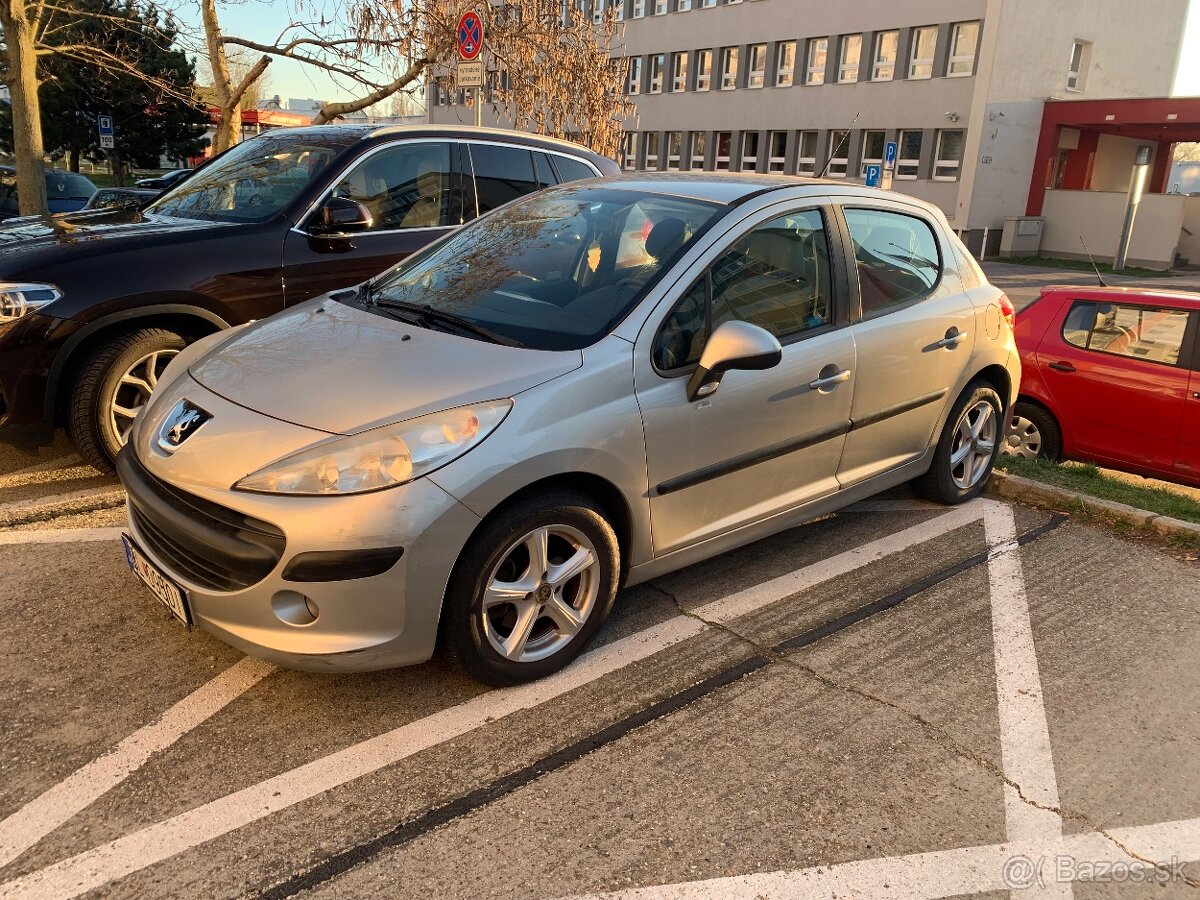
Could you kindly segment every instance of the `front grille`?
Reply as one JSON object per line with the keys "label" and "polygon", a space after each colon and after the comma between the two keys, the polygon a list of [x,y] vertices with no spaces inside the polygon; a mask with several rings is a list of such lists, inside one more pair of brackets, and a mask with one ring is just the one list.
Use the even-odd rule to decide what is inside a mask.
{"label": "front grille", "polygon": [[162,481],[145,469],[129,447],[118,456],[118,473],[128,493],[133,524],[149,551],[170,570],[189,582],[217,592],[232,592],[252,586],[272,571],[282,558],[285,542],[284,533],[275,526],[195,496]]}

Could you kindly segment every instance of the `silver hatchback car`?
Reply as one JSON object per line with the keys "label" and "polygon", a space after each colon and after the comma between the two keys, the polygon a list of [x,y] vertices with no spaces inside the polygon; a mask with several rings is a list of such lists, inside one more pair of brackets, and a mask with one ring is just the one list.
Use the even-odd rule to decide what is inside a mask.
{"label": "silver hatchback car", "polygon": [[444,238],[362,287],[321,297],[272,318],[202,340],[177,356],[140,417],[117,466],[129,496],[128,563],[175,614],[255,656],[305,670],[368,670],[428,660],[441,634],[470,673],[489,684],[510,684],[543,676],[566,665],[593,640],[619,589],[758,539],[911,479],[925,496],[953,504],[977,495],[989,473],[1020,377],[1009,300],[987,281],[935,207],[868,188],[794,179],[695,175],[628,176],[560,187],[514,202]]}

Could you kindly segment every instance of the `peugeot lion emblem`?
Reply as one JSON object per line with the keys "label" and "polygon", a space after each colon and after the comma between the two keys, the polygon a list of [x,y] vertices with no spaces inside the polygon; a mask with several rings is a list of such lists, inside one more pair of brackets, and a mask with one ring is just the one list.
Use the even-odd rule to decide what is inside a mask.
{"label": "peugeot lion emblem", "polygon": [[207,412],[185,399],[177,403],[160,426],[158,433],[157,442],[160,449],[169,454],[173,452],[205,423],[213,417]]}

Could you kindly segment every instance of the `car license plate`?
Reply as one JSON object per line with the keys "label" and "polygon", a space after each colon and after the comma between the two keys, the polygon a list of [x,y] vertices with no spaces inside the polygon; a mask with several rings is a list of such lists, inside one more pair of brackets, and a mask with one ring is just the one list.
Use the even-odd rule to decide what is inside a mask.
{"label": "car license plate", "polygon": [[142,553],[127,534],[121,534],[128,565],[164,606],[181,622],[190,627],[191,621],[186,592],[161,573]]}

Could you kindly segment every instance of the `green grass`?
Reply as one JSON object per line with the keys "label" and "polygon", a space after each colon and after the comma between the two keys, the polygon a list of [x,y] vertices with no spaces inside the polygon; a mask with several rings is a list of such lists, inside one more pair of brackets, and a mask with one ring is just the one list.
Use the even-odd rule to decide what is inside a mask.
{"label": "green grass", "polygon": [[1162,488],[1132,484],[1107,476],[1092,464],[1057,464],[1042,460],[1029,460],[1001,454],[997,461],[997,467],[1016,475],[1095,497],[1125,504],[1140,509],[1189,522],[1200,523],[1200,502]]}
{"label": "green grass", "polygon": [[[1045,268],[1075,269],[1095,274],[1091,264],[1088,260],[1065,259],[1042,257],[992,257],[988,261]],[[1165,278],[1174,277],[1170,271],[1127,266],[1119,273],[1114,273],[1110,264],[1097,261],[1096,266],[1102,274],[1114,274],[1142,278]]]}

